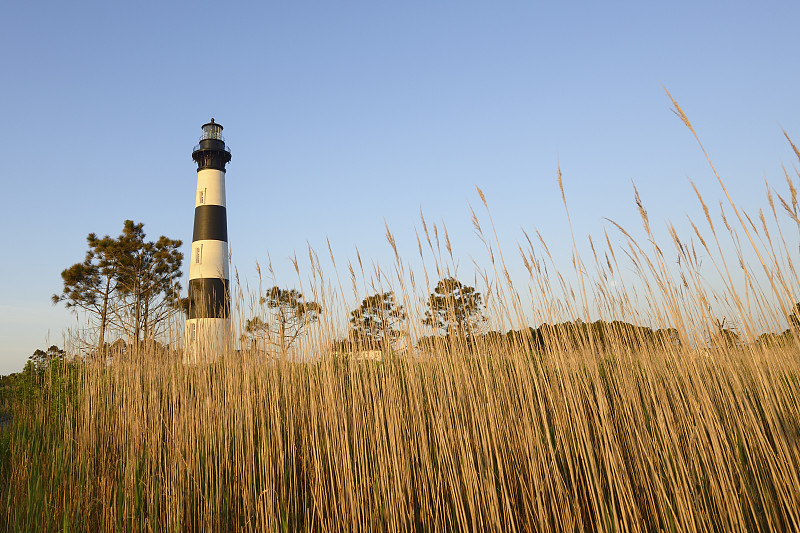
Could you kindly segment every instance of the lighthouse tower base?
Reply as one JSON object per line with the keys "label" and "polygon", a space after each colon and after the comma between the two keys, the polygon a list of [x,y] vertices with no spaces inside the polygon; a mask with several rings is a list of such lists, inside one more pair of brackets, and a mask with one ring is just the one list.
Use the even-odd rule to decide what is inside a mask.
{"label": "lighthouse tower base", "polygon": [[233,336],[231,330],[230,320],[226,318],[197,318],[186,321],[184,352],[183,360],[184,364],[206,364],[211,363],[221,358],[232,349]]}

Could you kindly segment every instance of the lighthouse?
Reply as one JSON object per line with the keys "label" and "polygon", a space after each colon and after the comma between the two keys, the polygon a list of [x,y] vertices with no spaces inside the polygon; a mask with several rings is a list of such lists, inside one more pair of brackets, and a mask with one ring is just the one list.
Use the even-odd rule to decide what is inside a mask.
{"label": "lighthouse", "polygon": [[212,120],[202,126],[202,135],[198,145],[193,149],[192,158],[197,164],[197,186],[195,198],[194,224],[190,262],[188,293],[189,306],[185,334],[185,349],[184,362],[197,363],[212,360],[222,355],[230,342],[230,305],[228,244],[225,187],[226,165],[231,159],[231,154],[222,136],[223,126]]}

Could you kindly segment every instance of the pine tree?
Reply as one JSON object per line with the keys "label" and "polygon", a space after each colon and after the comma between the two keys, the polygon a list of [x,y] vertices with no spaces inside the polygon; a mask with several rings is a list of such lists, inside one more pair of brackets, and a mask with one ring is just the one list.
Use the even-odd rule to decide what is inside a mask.
{"label": "pine tree", "polygon": [[122,330],[134,341],[154,339],[161,331],[178,306],[179,301],[182,254],[179,250],[182,241],[161,236],[156,242],[145,241],[144,224],[126,220],[121,234],[116,239],[107,235],[99,239],[93,232],[87,236],[88,251],[83,262],[74,264],[62,272],[63,288],[62,293],[52,295],[53,304],[64,302],[66,307],[76,312],[85,311],[92,317],[98,328],[97,343],[98,353],[103,349],[108,328],[114,326]]}
{"label": "pine tree", "polygon": [[352,327],[351,336],[355,341],[367,345],[376,346],[387,351],[391,350],[399,336],[398,325],[405,317],[403,307],[396,304],[393,292],[386,292],[381,294],[379,293],[364,299],[359,307],[351,312],[350,322]]}
{"label": "pine tree", "polygon": [[428,298],[428,309],[423,323],[447,335],[458,337],[468,337],[482,332],[486,320],[483,313],[483,306],[481,294],[472,287],[464,285],[452,276],[439,281],[434,291]]}

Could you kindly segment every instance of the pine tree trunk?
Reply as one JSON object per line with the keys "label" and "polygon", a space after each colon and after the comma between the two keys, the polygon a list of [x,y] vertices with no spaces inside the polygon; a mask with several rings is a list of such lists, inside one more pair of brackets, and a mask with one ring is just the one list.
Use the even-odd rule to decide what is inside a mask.
{"label": "pine tree trunk", "polygon": [[134,335],[137,346],[140,339],[141,331],[141,296],[138,286],[135,291],[134,303],[135,311]]}
{"label": "pine tree trunk", "polygon": [[104,348],[104,336],[107,322],[108,308],[108,303],[110,290],[111,278],[107,276],[106,281],[106,287],[103,296],[103,304],[101,314],[100,328],[98,342],[98,354],[102,356]]}

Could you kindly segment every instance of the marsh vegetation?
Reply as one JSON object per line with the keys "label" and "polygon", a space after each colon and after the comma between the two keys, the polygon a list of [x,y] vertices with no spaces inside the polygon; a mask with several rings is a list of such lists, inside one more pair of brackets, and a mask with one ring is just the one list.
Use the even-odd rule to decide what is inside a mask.
{"label": "marsh vegetation", "polygon": [[[488,214],[473,217],[475,229],[491,251],[491,260],[461,294],[466,304],[439,282],[455,276],[447,230],[423,222],[418,245],[428,270],[412,272],[399,254],[390,270],[364,269],[360,262],[337,266],[325,275],[311,250],[312,271],[299,289],[320,307],[316,322],[293,345],[246,341],[208,365],[185,366],[175,350],[142,343],[100,357],[61,358],[29,369],[29,394],[13,398],[14,422],[0,433],[2,523],[7,530],[129,531],[364,531],[787,531],[800,529],[800,346],[793,318],[800,293],[793,246],[800,228],[795,176],[786,175],[787,193],[770,192],[764,213],[746,214],[729,197],[722,206],[723,223],[711,216],[699,194],[707,219],[692,221],[693,234],[682,236],[670,226],[668,243],[656,241],[644,205],[637,199],[646,238],[637,243],[629,230],[611,225],[625,244],[593,243],[590,258],[575,256],[573,273],[558,272],[546,242],[533,235],[514,254],[529,278],[512,280],[508,270],[512,255],[501,248]],[[262,296],[239,294],[239,331],[257,316]],[[709,284],[698,258],[711,262],[720,282]],[[356,333],[342,343],[342,322],[335,317],[348,317]],[[380,362],[357,357],[359,352],[378,349],[384,354]],[[363,305],[354,312],[344,304],[351,291]],[[714,312],[722,302],[733,312],[724,319]],[[618,276],[622,267],[633,267],[634,281]]]}

